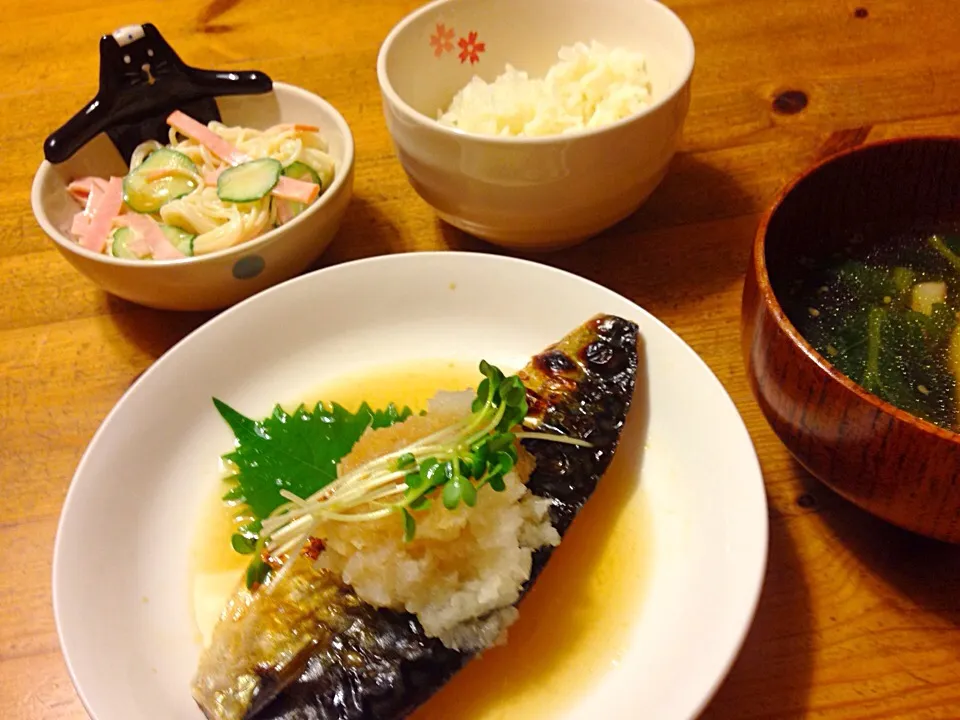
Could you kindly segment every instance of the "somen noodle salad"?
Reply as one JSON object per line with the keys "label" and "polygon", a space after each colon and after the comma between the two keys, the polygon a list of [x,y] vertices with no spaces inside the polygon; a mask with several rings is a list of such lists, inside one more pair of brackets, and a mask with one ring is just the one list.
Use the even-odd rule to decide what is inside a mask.
{"label": "somen noodle salad", "polygon": [[168,145],[152,140],[140,144],[132,154],[129,173],[124,177],[82,177],[71,182],[67,189],[83,207],[73,219],[70,231],[80,245],[92,251],[126,259],[163,260],[203,255],[238,245],[286,223],[305,210],[333,181],[337,165],[327,151],[327,145],[316,126],[300,124],[279,124],[263,130],[227,126],[216,121],[205,125],[177,110],[166,119],[170,128]]}

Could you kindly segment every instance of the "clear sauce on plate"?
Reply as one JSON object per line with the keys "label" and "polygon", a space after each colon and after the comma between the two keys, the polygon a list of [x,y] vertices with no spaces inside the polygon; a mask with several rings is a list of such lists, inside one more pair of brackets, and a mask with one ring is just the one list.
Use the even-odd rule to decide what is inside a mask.
{"label": "clear sauce on plate", "polygon": [[[636,468],[629,466],[634,453],[624,448],[571,528],[530,593],[520,604],[520,619],[510,628],[508,644],[488,651],[469,665],[412,716],[412,720],[519,720],[554,716],[602,677],[603,673],[617,664],[628,647],[630,630],[643,589],[649,542],[642,493],[634,493]],[[481,379],[475,365],[437,361],[422,361],[339,378],[306,395],[303,402],[311,406],[319,400],[338,403],[353,411],[365,400],[375,409],[391,402],[420,411],[437,391],[471,389]],[[239,583],[249,558],[233,552],[229,542],[238,510],[220,502],[224,487],[211,496],[195,541],[192,574],[194,614],[200,641],[206,643],[225,603]]]}

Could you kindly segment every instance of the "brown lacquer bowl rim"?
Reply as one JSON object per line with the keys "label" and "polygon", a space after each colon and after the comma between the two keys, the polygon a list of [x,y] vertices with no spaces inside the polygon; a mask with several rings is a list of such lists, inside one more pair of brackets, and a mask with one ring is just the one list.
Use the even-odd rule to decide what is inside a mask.
{"label": "brown lacquer bowl rim", "polygon": [[787,317],[771,284],[766,262],[767,235],[770,222],[797,186],[807,180],[816,181],[814,176],[825,167],[853,155],[882,148],[927,142],[942,142],[960,145],[960,136],[932,135],[928,136],[911,136],[881,140],[869,143],[833,154],[816,162],[791,180],[778,194],[774,202],[762,216],[757,231],[753,248],[753,270],[760,299],[773,316],[780,330],[825,374],[863,402],[902,422],[910,424],[922,431],[953,444],[960,450],[960,434],[918,417],[887,402],[869,392],[835,368],[828,360],[815,350]]}

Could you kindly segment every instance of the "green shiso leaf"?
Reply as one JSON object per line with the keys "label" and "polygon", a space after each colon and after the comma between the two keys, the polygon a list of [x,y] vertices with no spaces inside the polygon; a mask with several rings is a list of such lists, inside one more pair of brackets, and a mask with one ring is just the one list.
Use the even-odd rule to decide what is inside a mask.
{"label": "green shiso leaf", "polygon": [[235,486],[224,496],[225,500],[242,500],[256,519],[265,519],[277,508],[287,502],[279,491],[286,490],[300,497],[306,497],[321,489],[335,479],[337,465],[349,452],[368,427],[383,428],[405,420],[413,413],[409,408],[398,409],[393,403],[381,410],[373,410],[365,402],[354,414],[335,403],[328,407],[319,402],[312,411],[301,405],[290,415],[278,405],[269,417],[262,420],[254,420],[243,415],[219,399],[213,398],[214,404],[235,435],[235,450],[223,456],[235,467],[235,473],[226,480]]}

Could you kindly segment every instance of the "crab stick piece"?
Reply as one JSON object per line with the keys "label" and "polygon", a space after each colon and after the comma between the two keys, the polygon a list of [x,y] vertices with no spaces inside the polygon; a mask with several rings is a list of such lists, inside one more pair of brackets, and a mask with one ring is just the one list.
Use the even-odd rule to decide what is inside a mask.
{"label": "crab stick piece", "polygon": [[67,185],[67,190],[77,202],[85,203],[93,189],[94,186],[92,177],[85,177],[74,180]]}
{"label": "crab stick piece", "polygon": [[67,190],[79,203],[86,203],[92,194],[98,193],[102,193],[106,190],[107,182],[101,178],[90,176],[75,179],[67,185]]}
{"label": "crab stick piece", "polygon": [[288,131],[292,130],[299,132],[319,132],[320,127],[308,124],[292,123],[282,123],[271,127],[269,130]]}

